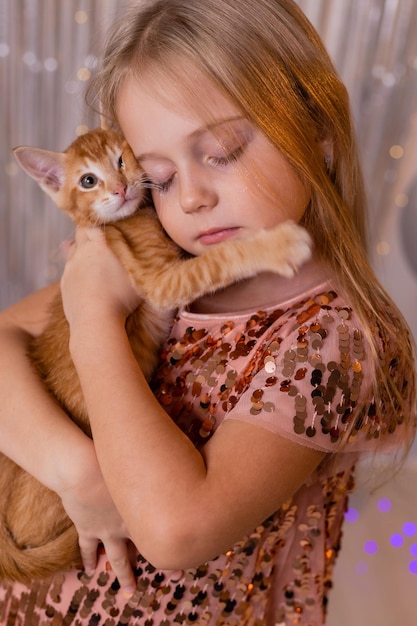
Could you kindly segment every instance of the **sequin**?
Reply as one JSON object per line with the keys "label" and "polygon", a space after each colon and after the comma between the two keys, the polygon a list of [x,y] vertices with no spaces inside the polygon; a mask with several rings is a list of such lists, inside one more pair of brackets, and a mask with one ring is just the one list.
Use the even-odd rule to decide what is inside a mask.
{"label": "sequin", "polygon": [[295,372],[294,377],[294,379],[297,380],[302,380],[305,376],[307,372],[307,368],[300,368]]}
{"label": "sequin", "polygon": [[268,361],[270,362],[266,362],[264,368],[265,366],[265,371],[270,374],[275,372],[276,371],[276,367],[275,362]]}

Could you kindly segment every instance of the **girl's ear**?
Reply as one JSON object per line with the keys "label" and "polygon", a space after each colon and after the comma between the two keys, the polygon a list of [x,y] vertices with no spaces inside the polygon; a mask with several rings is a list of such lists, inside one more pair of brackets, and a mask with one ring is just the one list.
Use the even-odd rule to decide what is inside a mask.
{"label": "girl's ear", "polygon": [[336,153],[334,142],[330,139],[324,139],[320,141],[320,145],[323,156],[323,161],[325,165],[326,170],[328,171],[332,170],[332,165],[335,161]]}
{"label": "girl's ear", "polygon": [[66,156],[65,153],[56,152],[25,146],[20,146],[13,150],[14,155],[19,164],[40,186],[46,193],[52,197],[61,189],[64,179],[64,168]]}
{"label": "girl's ear", "polygon": [[334,145],[332,140],[328,139],[323,139],[325,140],[321,140],[320,144],[324,159],[326,160],[330,159],[330,161],[333,161],[334,153]]}

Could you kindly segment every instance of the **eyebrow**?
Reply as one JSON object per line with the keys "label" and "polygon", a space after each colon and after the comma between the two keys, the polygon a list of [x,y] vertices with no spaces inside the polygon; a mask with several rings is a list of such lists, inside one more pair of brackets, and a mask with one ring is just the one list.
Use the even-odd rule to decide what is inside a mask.
{"label": "eyebrow", "polygon": [[[241,115],[236,115],[213,122],[203,127],[197,129],[191,133],[190,132],[189,138],[193,138],[201,135],[208,131],[209,132],[220,126],[234,121],[247,119]],[[139,155],[135,155],[135,158],[139,161],[156,158],[161,158],[157,153],[149,152],[151,153],[144,153]]]}

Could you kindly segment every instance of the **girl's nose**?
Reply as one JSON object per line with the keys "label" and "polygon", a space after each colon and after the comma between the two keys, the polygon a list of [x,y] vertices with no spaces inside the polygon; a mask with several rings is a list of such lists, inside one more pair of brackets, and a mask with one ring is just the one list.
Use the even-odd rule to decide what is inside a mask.
{"label": "girl's nose", "polygon": [[196,176],[195,173],[182,178],[180,184],[180,203],[182,210],[186,213],[192,213],[199,210],[212,208],[217,202],[217,194],[212,186],[208,177],[203,174]]}

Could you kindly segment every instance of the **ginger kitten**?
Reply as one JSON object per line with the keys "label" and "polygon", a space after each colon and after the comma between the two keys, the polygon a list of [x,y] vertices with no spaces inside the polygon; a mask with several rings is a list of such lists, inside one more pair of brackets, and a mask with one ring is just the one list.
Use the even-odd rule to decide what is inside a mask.
{"label": "ginger kitten", "polygon": [[[304,229],[292,222],[285,222],[273,229],[259,232],[249,240],[233,240],[218,244],[199,257],[189,257],[164,232],[152,207],[147,205],[147,186],[144,174],[125,140],[112,130],[98,128],[79,137],[62,153],[20,146],[13,151],[21,166],[77,225],[90,225],[103,227],[107,243],[127,270],[134,286],[143,298],[143,303],[127,319],[126,328],[133,352],[148,381],[157,364],[160,347],[169,332],[175,310],[208,293],[263,271],[270,271],[291,277],[297,268],[310,257],[310,237]],[[0,579],[27,581],[73,567],[81,567],[76,529],[66,514],[59,497],[6,457],[0,454]],[[42,335],[32,340],[29,349],[29,356],[46,386],[69,416],[86,434],[91,435],[86,409],[77,374],[69,353],[69,330],[60,296],[52,303],[49,324]]]}

